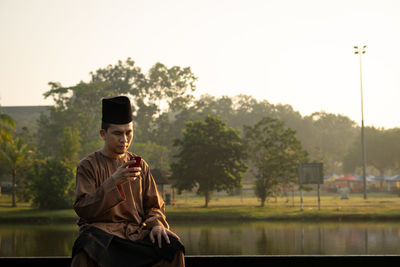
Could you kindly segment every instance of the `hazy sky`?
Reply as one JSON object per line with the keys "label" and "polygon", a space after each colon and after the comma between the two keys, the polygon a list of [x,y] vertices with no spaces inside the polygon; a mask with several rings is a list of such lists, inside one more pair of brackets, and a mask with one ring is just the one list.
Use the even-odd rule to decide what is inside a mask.
{"label": "hazy sky", "polygon": [[198,78],[196,96],[207,93],[217,96],[227,95],[248,94],[260,100],[265,99],[274,104],[281,103],[291,105],[303,115],[322,110],[332,113],[343,114],[360,123],[361,117],[360,77],[359,58],[355,55],[353,45],[367,45],[366,54],[362,56],[365,124],[388,128],[400,127],[400,1],[378,0],[374,1],[338,0],[259,0],[226,1],[218,0],[164,0],[96,1],[70,0],[66,1],[48,0],[0,0],[0,104],[4,106],[53,104],[43,98],[43,93],[49,90],[48,82],[56,81],[68,86],[89,80],[89,72],[131,57],[145,73],[157,61],[170,67],[177,65],[183,67],[190,66]]}

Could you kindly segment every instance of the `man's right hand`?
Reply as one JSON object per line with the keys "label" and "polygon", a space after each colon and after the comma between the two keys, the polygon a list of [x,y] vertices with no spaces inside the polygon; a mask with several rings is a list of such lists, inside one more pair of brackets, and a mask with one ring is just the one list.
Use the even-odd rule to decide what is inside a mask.
{"label": "man's right hand", "polygon": [[112,178],[115,182],[118,185],[122,184],[130,180],[134,180],[140,177],[141,172],[141,168],[139,167],[135,167],[131,168],[127,167],[131,164],[135,163],[135,160],[131,160],[126,162],[119,167],[117,169],[111,176],[110,178]]}

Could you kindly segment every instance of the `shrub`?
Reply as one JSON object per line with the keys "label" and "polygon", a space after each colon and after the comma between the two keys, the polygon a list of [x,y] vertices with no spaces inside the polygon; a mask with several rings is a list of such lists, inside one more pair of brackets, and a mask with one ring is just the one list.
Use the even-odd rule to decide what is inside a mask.
{"label": "shrub", "polygon": [[31,182],[30,186],[33,194],[33,206],[43,209],[54,209],[71,208],[73,203],[75,177],[74,168],[70,165],[60,160],[54,159],[46,159],[48,160],[36,161],[29,172],[28,177]]}

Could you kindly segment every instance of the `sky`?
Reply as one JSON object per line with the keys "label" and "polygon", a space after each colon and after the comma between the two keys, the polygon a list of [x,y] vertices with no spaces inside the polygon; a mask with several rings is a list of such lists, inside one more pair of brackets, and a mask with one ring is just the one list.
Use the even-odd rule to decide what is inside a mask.
{"label": "sky", "polygon": [[72,86],[82,81],[89,81],[91,72],[130,57],[145,72],[157,62],[172,66],[191,67],[192,71],[198,78],[195,95],[210,94],[217,97],[244,94],[275,104],[288,104],[305,116],[318,111],[345,115],[361,125],[361,98],[360,57],[354,54],[354,46],[366,46],[366,53],[362,55],[362,82],[365,125],[386,128],[400,127],[399,105],[400,91],[400,1],[394,0],[336,0],[332,1],[322,0],[154,0],[67,0],[0,0],[0,106],[52,105],[51,99],[44,99],[43,94],[50,89],[48,82],[59,82],[64,86]]}

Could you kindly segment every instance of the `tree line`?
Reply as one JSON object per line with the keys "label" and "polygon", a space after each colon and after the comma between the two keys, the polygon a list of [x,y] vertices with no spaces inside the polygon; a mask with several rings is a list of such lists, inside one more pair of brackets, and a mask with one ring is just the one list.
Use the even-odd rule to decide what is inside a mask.
{"label": "tree line", "polygon": [[[318,161],[324,163],[326,173],[333,172],[337,173],[358,171],[361,165],[360,129],[356,123],[344,115],[328,113],[321,111],[304,117],[289,105],[270,103],[266,100],[260,101],[244,94],[231,97],[225,96],[218,98],[211,95],[204,95],[196,99],[193,94],[196,88],[197,78],[189,67],[174,66],[170,68],[158,62],[145,73],[129,58],[90,73],[91,80],[67,87],[58,82],[49,82],[50,89],[44,94],[44,98],[52,98],[55,103],[46,114],[42,114],[37,122],[37,130],[31,133],[27,127],[17,133],[13,120],[5,114],[1,114],[0,130],[1,166],[2,173],[7,172],[13,181],[13,205],[15,205],[15,196],[22,200],[33,200],[33,204],[42,208],[70,207],[74,193],[75,168],[78,161],[86,155],[102,147],[99,131],[101,119],[101,98],[125,94],[131,99],[134,113],[134,138],[131,150],[145,158],[151,167],[169,173],[179,191],[196,189],[198,193],[205,196],[205,207],[209,203],[213,191],[225,190],[231,192],[240,187],[244,176],[254,180],[255,191],[262,204],[280,187],[296,184],[297,165],[302,162]],[[400,128],[382,129],[367,127],[365,131],[368,167],[381,173],[399,171],[400,149]]]}

